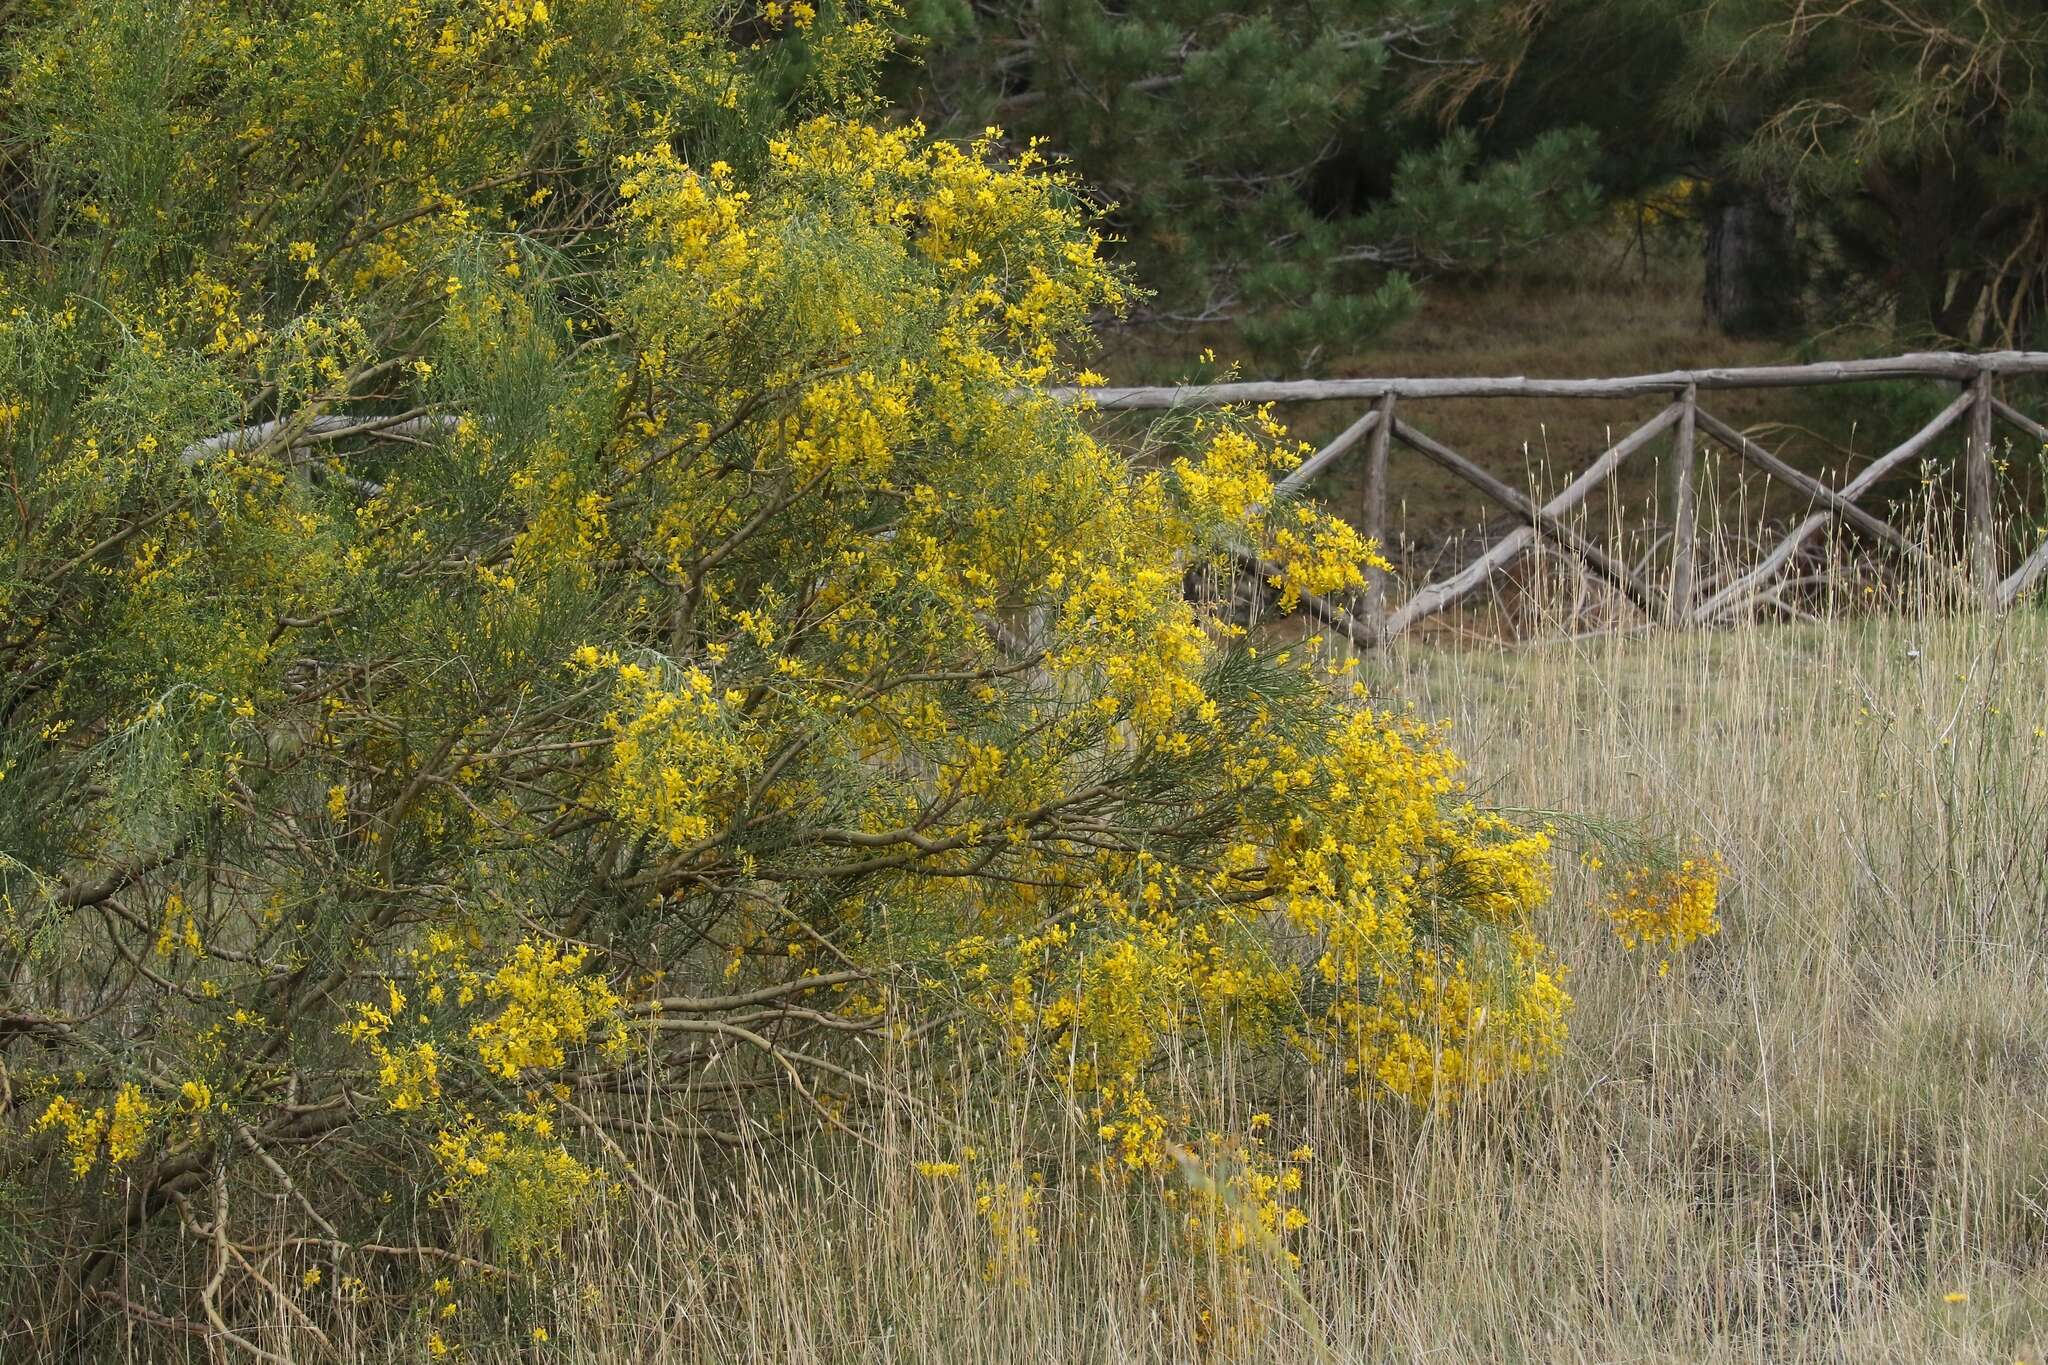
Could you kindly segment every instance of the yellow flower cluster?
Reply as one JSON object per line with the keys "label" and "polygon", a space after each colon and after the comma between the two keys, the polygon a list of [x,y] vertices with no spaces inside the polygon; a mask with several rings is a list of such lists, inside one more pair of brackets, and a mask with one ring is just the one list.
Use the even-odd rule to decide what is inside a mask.
{"label": "yellow flower cluster", "polygon": [[1048,660],[1055,669],[1101,679],[1092,704],[1107,722],[1128,720],[1142,736],[1171,731],[1176,720],[1206,698],[1197,676],[1206,660],[1205,636],[1180,590],[1180,576],[1150,565],[1125,565],[1089,573],[1067,596],[1062,608],[1063,647]]}
{"label": "yellow flower cluster", "polygon": [[1626,868],[1620,886],[1609,893],[1604,908],[1616,934],[1627,949],[1649,948],[1661,950],[1660,974],[1669,971],[1670,955],[1721,930],[1718,914],[1719,885],[1727,869],[1717,854],[1703,853],[1685,857],[1672,866],[1645,865]]}
{"label": "yellow flower cluster", "polygon": [[1279,571],[1273,578],[1283,610],[1294,610],[1304,592],[1322,595],[1363,587],[1365,568],[1391,568],[1374,546],[1345,521],[1306,503],[1275,506],[1275,474],[1295,466],[1308,447],[1287,441],[1285,431],[1266,406],[1246,414],[1227,408],[1197,424],[1197,433],[1207,433],[1198,461],[1183,456],[1174,462],[1174,472],[1197,527],[1218,530],[1226,536],[1248,534]]}
{"label": "yellow flower cluster", "polygon": [[[1273,442],[1260,440],[1260,433],[1235,425],[1225,425],[1206,442],[1198,463],[1183,456],[1174,461],[1174,470],[1183,489],[1199,515],[1205,515],[1231,527],[1241,526],[1257,516],[1274,495],[1273,471],[1282,461]],[[1260,420],[1270,422],[1270,416],[1262,411]]]}
{"label": "yellow flower cluster", "polygon": [[1540,1067],[1562,1049],[1570,1000],[1561,985],[1561,972],[1533,936],[1519,930],[1507,936],[1508,956],[1491,981],[1474,981],[1468,961],[1442,950],[1420,949],[1406,962],[1384,964],[1378,974],[1378,988],[1369,1002],[1347,1003],[1336,1012],[1347,1047],[1346,1068],[1364,1084],[1373,1085],[1418,1105],[1443,1105],[1473,1088]]}
{"label": "yellow flower cluster", "polygon": [[[911,395],[916,383],[915,372],[901,372],[886,379],[864,368],[855,373],[821,379],[805,389],[789,450],[792,467],[801,475],[814,478],[824,471],[841,471],[869,479],[881,476],[891,465],[897,449],[913,432]],[[841,324],[857,331],[861,324],[848,312]]]}
{"label": "yellow flower cluster", "polygon": [[660,246],[665,267],[692,288],[686,295],[666,295],[667,302],[695,305],[689,314],[670,313],[665,320],[676,330],[696,326],[709,330],[709,321],[761,305],[767,280],[759,275],[763,265],[753,233],[743,221],[752,195],[734,188],[731,169],[722,162],[701,173],[681,162],[668,142],[622,157],[619,192],[625,202],[622,217],[647,244]]}
{"label": "yellow flower cluster", "polygon": [[[1061,341],[1081,336],[1095,310],[1120,308],[1126,292],[1120,280],[1072,230],[1072,215],[1052,198],[1065,182],[1031,172],[1037,158],[1028,154],[1013,168],[991,163],[989,142],[966,148],[928,140],[916,124],[887,131],[821,117],[770,143],[772,168],[761,184],[736,189],[729,166],[685,166],[664,141],[624,159],[622,226],[664,271],[637,278],[625,296],[647,364],[659,368],[706,355],[707,340],[732,336],[768,313],[783,331],[786,354],[889,354],[896,363],[812,380],[803,396],[817,426],[836,431],[872,475],[884,465],[878,431],[903,417],[903,394],[926,384],[956,388],[964,377],[1034,384],[1050,375]],[[908,326],[926,328],[947,360],[944,371],[907,362],[897,340]],[[818,231],[838,234],[830,265],[804,249]],[[920,278],[899,265],[905,254],[940,273]]]}
{"label": "yellow flower cluster", "polygon": [[[1334,726],[1326,749],[1290,775],[1282,767],[1273,778],[1308,783],[1309,801],[1323,819],[1281,840],[1273,866],[1291,922],[1322,940],[1314,974],[1337,995],[1325,1017],[1310,1020],[1301,1035],[1308,1046],[1336,1045],[1363,1089],[1382,1089],[1417,1103],[1448,1101],[1469,1087],[1534,1068],[1561,1047],[1569,1005],[1558,968],[1528,928],[1530,915],[1549,892],[1548,838],[1454,801],[1457,763],[1433,730],[1362,707]],[[1495,944],[1484,981],[1475,980],[1476,957],[1458,944],[1475,940]]]}
{"label": "yellow flower cluster", "polygon": [[989,1279],[1022,1282],[1028,1278],[1029,1253],[1040,1241],[1036,1215],[1042,1192],[1042,1181],[1025,1180],[1014,1173],[990,1175],[976,1182],[974,1210],[988,1232],[992,1249],[983,1271]]}
{"label": "yellow flower cluster", "polygon": [[1433,727],[1365,706],[1331,712],[1319,728],[1302,733],[1277,706],[1256,702],[1227,712],[1211,697],[1186,709],[1191,747],[1221,752],[1238,836],[1208,861],[1099,852],[1058,919],[1008,941],[979,936],[950,955],[971,984],[970,995],[1005,1032],[1013,1056],[1052,1065],[1070,1087],[1089,1096],[1110,1171],[1159,1174],[1171,1169],[1191,1115],[1153,1082],[1160,1056],[1190,1039],[1228,1032],[1239,1045],[1276,1040],[1313,1059],[1337,1056],[1363,1095],[1386,1094],[1420,1106],[1446,1105],[1473,1089],[1540,1068],[1562,1048],[1570,1006],[1560,968],[1529,927],[1549,891],[1548,839],[1458,799],[1457,762]]}
{"label": "yellow flower cluster", "polygon": [[178,893],[174,891],[166,897],[162,920],[154,948],[155,954],[160,958],[171,958],[181,949],[195,958],[202,955],[204,947],[195,918]]}
{"label": "yellow flower cluster", "polygon": [[1275,1259],[1292,1268],[1300,1258],[1286,1247],[1286,1237],[1308,1225],[1308,1216],[1295,1200],[1302,1186],[1302,1168],[1314,1155],[1305,1146],[1284,1157],[1267,1149],[1262,1135],[1256,1130],[1245,1139],[1212,1132],[1193,1145],[1174,1146],[1172,1154],[1182,1177],[1182,1190],[1168,1192],[1168,1199],[1180,1215],[1182,1235],[1191,1248],[1216,1258],[1249,1257]]}
{"label": "yellow flower cluster", "polygon": [[[617,1058],[626,1046],[623,1003],[603,978],[589,970],[589,950],[531,938],[517,943],[493,965],[476,965],[474,936],[435,929],[407,956],[412,996],[389,978],[378,1001],[356,1001],[341,1033],[368,1054],[389,1110],[434,1124],[433,1154],[445,1178],[442,1195],[524,1257],[546,1249],[595,1190],[599,1176],[569,1152],[555,1132],[550,1103],[542,1090],[528,1090],[525,1105],[503,1109],[496,1123],[486,1123],[458,1097],[475,1093],[479,1080],[535,1082],[568,1063],[570,1049],[595,1044],[599,1055]],[[392,1037],[403,1026],[414,1032],[408,1041]]]}
{"label": "yellow flower cluster", "polygon": [[554,1069],[564,1064],[567,1049],[599,1038],[615,1055],[624,1045],[620,999],[603,979],[584,972],[589,950],[579,947],[564,954],[555,942],[521,942],[483,986],[484,999],[500,1004],[496,1013],[473,1024],[468,1032],[481,1062],[508,1080],[530,1069]]}
{"label": "yellow flower cluster", "polygon": [[656,671],[586,647],[575,656],[574,665],[586,669],[609,667],[616,669],[615,706],[605,714],[603,725],[612,738],[608,806],[629,823],[658,833],[678,849],[710,836],[745,776],[757,763],[756,748],[748,739],[744,719],[701,668]]}
{"label": "yellow flower cluster", "polygon": [[1378,552],[1374,543],[1361,536],[1349,523],[1306,507],[1295,507],[1291,517],[1276,516],[1269,527],[1270,555],[1279,570],[1273,581],[1280,590],[1279,604],[1283,610],[1294,610],[1303,593],[1325,595],[1364,587],[1363,569],[1370,567],[1385,570],[1392,567]]}
{"label": "yellow flower cluster", "polygon": [[125,1083],[117,1090],[112,1107],[98,1106],[88,1111],[76,1101],[62,1095],[53,1096],[33,1126],[33,1132],[61,1129],[73,1176],[81,1180],[90,1173],[103,1154],[111,1165],[122,1165],[140,1155],[149,1133],[156,1108],[133,1083]]}
{"label": "yellow flower cluster", "polygon": [[[472,960],[470,941],[443,930],[430,931],[423,946],[407,955],[420,1004],[416,1005],[394,978],[385,980],[383,1001],[355,1001],[340,1032],[351,1042],[366,1049],[377,1066],[380,1087],[393,1110],[419,1109],[440,1096],[442,1069],[451,1059],[445,1045],[424,1036],[394,1047],[389,1039],[402,1018],[422,1034],[443,1033],[457,1039],[489,1074],[508,1079],[565,1065],[569,1048],[595,1043],[609,1055],[617,1056],[625,1046],[623,1002],[602,977],[588,970],[589,949],[579,947],[565,951],[555,941],[528,939],[513,946],[492,970],[479,970]],[[456,1018],[481,1005],[485,1010],[458,1029]]]}
{"label": "yellow flower cluster", "polygon": [[380,1049],[378,1081],[391,1108],[396,1111],[420,1108],[440,1096],[439,1059],[435,1044],[421,1041],[396,1051]]}
{"label": "yellow flower cluster", "polygon": [[555,1136],[551,1120],[544,1111],[510,1110],[499,1125],[485,1125],[471,1116],[457,1127],[440,1131],[432,1151],[444,1177],[444,1193],[518,1259],[529,1260],[553,1250],[578,1215],[603,1188],[603,1176],[574,1157]]}

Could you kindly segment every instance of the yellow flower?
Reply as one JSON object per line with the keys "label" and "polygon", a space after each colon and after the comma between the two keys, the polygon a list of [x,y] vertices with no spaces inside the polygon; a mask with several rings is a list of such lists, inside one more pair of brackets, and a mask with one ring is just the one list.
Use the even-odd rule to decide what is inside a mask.
{"label": "yellow flower", "polygon": [[582,973],[588,950],[580,948],[564,953],[555,942],[522,942],[484,986],[484,998],[504,1002],[498,1013],[473,1025],[469,1032],[481,1061],[508,1080],[528,1068],[551,1068],[564,1064],[566,1047],[601,1037],[622,1045],[620,1026],[622,1002],[602,979]]}
{"label": "yellow flower", "polygon": [[[1627,870],[1621,886],[1609,895],[1605,909],[1617,935],[1628,949],[1661,945],[1668,953],[1720,932],[1717,912],[1719,886],[1726,869],[1716,853],[1687,856],[1673,868],[1634,867]],[[1660,964],[1660,975],[1668,972],[1669,955]]]}
{"label": "yellow flower", "polygon": [[139,1154],[147,1135],[150,1118],[156,1107],[145,1099],[137,1086],[130,1082],[122,1086],[117,1093],[111,1122],[108,1128],[108,1154],[110,1162],[118,1164],[132,1159]]}

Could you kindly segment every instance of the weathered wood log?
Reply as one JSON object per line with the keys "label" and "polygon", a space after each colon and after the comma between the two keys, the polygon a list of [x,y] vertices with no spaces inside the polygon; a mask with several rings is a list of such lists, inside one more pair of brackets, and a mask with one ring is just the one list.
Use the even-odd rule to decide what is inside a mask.
{"label": "weathered wood log", "polygon": [[1983,371],[1976,376],[1968,389],[1972,398],[1970,431],[1963,458],[1963,475],[1967,556],[1976,593],[1983,606],[1997,610],[1999,581],[1995,494],[1991,456],[1994,409],[1991,372]]}
{"label": "weathered wood log", "polygon": [[392,415],[323,415],[305,422],[295,430],[293,421],[283,419],[264,422],[221,433],[186,445],[178,456],[180,466],[187,469],[229,450],[253,450],[286,436],[293,451],[361,435],[392,439],[406,439],[453,430],[461,418],[455,413],[425,413],[415,410]]}
{"label": "weathered wood log", "polygon": [[2043,541],[1998,587],[1998,606],[2002,609],[2009,608],[2036,582],[2048,571],[2048,541]]}
{"label": "weathered wood log", "polygon": [[[2008,609],[2048,571],[2048,542],[2043,542],[2014,569],[1998,586],[1998,607]],[[2048,446],[2048,427],[2028,417],[1994,395],[1992,402],[1993,413],[2043,444]]]}
{"label": "weathered wood log", "polygon": [[1649,589],[1624,566],[1561,519],[1533,503],[1525,494],[1510,486],[1449,447],[1397,418],[1393,424],[1393,436],[1518,515],[1533,528],[1546,532],[1600,576],[1610,581],[1643,610],[1654,612],[1655,606]]}
{"label": "weathered wood log", "polygon": [[1729,424],[1702,410],[1699,414],[1700,425],[1744,459],[1756,464],[1771,475],[1787,483],[1901,553],[1917,560],[1925,559],[1924,553],[1893,526],[1844,497],[1812,477],[1794,468]]}
{"label": "weathered wood log", "polygon": [[[1796,526],[1757,568],[1729,583],[1696,609],[1694,619],[1704,623],[1715,619],[1729,605],[1751,595],[1756,585],[1771,576],[1802,547],[1807,540],[1835,516],[1831,510],[1812,514]],[[1876,460],[1840,490],[1839,496],[1852,504],[1892,470],[1916,457],[1943,433],[1975,400],[1967,390],[1911,437]]]}
{"label": "weathered wood log", "polygon": [[1757,567],[1722,588],[1696,609],[1694,619],[1700,623],[1709,623],[1725,612],[1745,604],[1757,595],[1756,588],[1777,573],[1803,546],[1814,533],[1833,520],[1833,513],[1824,511],[1812,513],[1794,528]]}
{"label": "weathered wood log", "polygon": [[1664,616],[1667,625],[1678,626],[1688,621],[1695,590],[1697,558],[1697,511],[1695,481],[1697,460],[1696,441],[1698,419],[1697,386],[1689,383],[1680,396],[1682,410],[1673,442],[1672,491],[1674,511],[1671,570]]}
{"label": "weathered wood log", "polygon": [[1973,398],[1966,392],[1953,401],[1912,436],[1883,456],[1876,459],[1840,490],[1841,496],[1853,502],[1901,465],[1918,456],[1942,434],[1971,404]]}
{"label": "weathered wood log", "polygon": [[[1524,551],[1537,538],[1534,526],[1526,525],[1510,533],[1451,579],[1424,587],[1386,621],[1381,638],[1391,640],[1424,618],[1447,608],[1487,581],[1493,573]],[[1535,511],[1540,522],[1552,523],[1583,501],[1593,488],[1606,479],[1625,459],[1679,421],[1683,404],[1673,403],[1644,425],[1608,449],[1560,493]],[[1395,429],[1398,436],[1403,424],[1397,423]]]}
{"label": "weathered wood log", "polygon": [[1994,397],[1992,403],[1994,413],[2045,444],[2048,444],[2048,427],[2032,420],[2002,400]]}
{"label": "weathered wood log", "polygon": [[1274,490],[1276,499],[1287,496],[1305,487],[1320,473],[1352,450],[1360,440],[1373,430],[1380,419],[1377,410],[1369,411],[1276,483]]}
{"label": "weathered wood log", "polygon": [[1417,622],[1450,607],[1485,583],[1489,578],[1535,543],[1536,535],[1532,527],[1526,524],[1515,528],[1453,577],[1422,587],[1400,608],[1389,615],[1381,630],[1381,641],[1390,641],[1407,631]]}
{"label": "weathered wood log", "polygon": [[1980,374],[2048,374],[2048,352],[2003,351],[1977,355],[1953,352],[1913,353],[1896,357],[1799,365],[1714,368],[1599,379],[1463,378],[1373,378],[1241,382],[1207,385],[1112,388],[1052,388],[1045,394],[1066,402],[1088,397],[1102,410],[1163,409],[1224,404],[1378,399],[1388,393],[1411,399],[1474,397],[1566,397],[1607,399],[1680,394],[1689,384],[1703,390],[1819,386],[1901,378],[1934,378],[1968,382]]}
{"label": "weathered wood log", "polygon": [[[1390,393],[1382,396],[1375,410],[1376,421],[1368,448],[1359,531],[1380,548],[1386,545],[1386,516],[1387,464],[1392,431],[1396,421],[1395,412],[1396,396]],[[1386,591],[1386,577],[1383,570],[1367,567],[1365,605],[1369,617],[1383,616]]]}

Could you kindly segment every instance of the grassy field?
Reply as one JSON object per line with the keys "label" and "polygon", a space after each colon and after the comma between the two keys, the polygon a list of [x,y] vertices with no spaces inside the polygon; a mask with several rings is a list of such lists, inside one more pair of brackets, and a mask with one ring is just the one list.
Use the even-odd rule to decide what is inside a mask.
{"label": "grassy field", "polygon": [[[2048,622],[2036,608],[2003,619],[1875,620],[1501,647],[1448,633],[1363,662],[1382,698],[1452,720],[1476,790],[1511,808],[1561,812],[1556,896],[1541,927],[1569,963],[1577,1007],[1570,1050],[1547,1077],[1443,1115],[1356,1104],[1333,1072],[1230,1073],[1207,1081],[1219,1123],[1270,1113],[1269,1147],[1308,1145],[1297,1271],[1275,1256],[1191,1254],[1157,1189],[1105,1188],[1078,1174],[1090,1159],[1085,1120],[999,1089],[962,1101],[959,1133],[902,1114],[871,1149],[720,1154],[645,1151],[613,1217],[516,1292],[551,1341],[505,1348],[503,1358],[675,1361],[1651,1361],[2041,1361],[2048,1342]],[[1584,818],[1699,839],[1726,859],[1721,935],[1695,946],[1665,974],[1617,944],[1597,909],[1601,886],[1576,856],[1569,830]],[[933,1180],[913,1168],[971,1143],[963,1175]]]}

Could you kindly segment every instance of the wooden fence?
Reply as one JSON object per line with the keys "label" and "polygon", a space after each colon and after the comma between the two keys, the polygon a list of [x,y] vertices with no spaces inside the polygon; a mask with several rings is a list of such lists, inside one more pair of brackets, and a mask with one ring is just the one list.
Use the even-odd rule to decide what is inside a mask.
{"label": "wooden fence", "polygon": [[[1908,560],[1926,561],[1926,551],[1861,501],[1882,479],[1930,452],[1940,436],[1962,421],[1969,425],[1960,457],[1968,586],[1973,597],[1991,610],[2005,610],[2048,571],[2048,541],[2004,573],[1994,507],[1993,422],[2004,421],[2037,442],[2048,443],[2048,429],[2014,409],[1996,391],[2000,376],[2048,374],[2048,352],[1936,353],[1857,361],[1670,372],[1609,379],[1460,378],[1311,380],[1059,391],[1065,399],[1088,396],[1101,411],[1158,410],[1236,404],[1335,402],[1370,404],[1369,409],[1279,483],[1281,493],[1295,492],[1340,461],[1356,457],[1365,463],[1359,531],[1384,541],[1389,449],[1397,441],[1474,487],[1522,523],[1452,576],[1426,583],[1400,604],[1389,604],[1378,580],[1358,608],[1314,598],[1308,609],[1362,644],[1386,641],[1466,597],[1539,540],[1569,553],[1651,617],[1671,626],[1712,622],[1758,593],[1831,523],[1850,526]],[[1700,394],[1728,390],[1823,386],[1903,378],[1948,381],[1961,389],[1937,416],[1837,487],[1798,470],[1701,406]],[[1402,401],[1464,398],[1627,398],[1664,395],[1669,401],[1655,416],[1611,445],[1555,495],[1540,504],[1407,421]],[[1699,517],[1699,445],[1704,435],[1806,499],[1811,510],[1750,568],[1708,594],[1697,588]],[[1666,432],[1670,434],[1671,554],[1662,582],[1652,582],[1575,529],[1566,518],[1594,489]],[[1245,557],[1262,574],[1271,567]]]}

